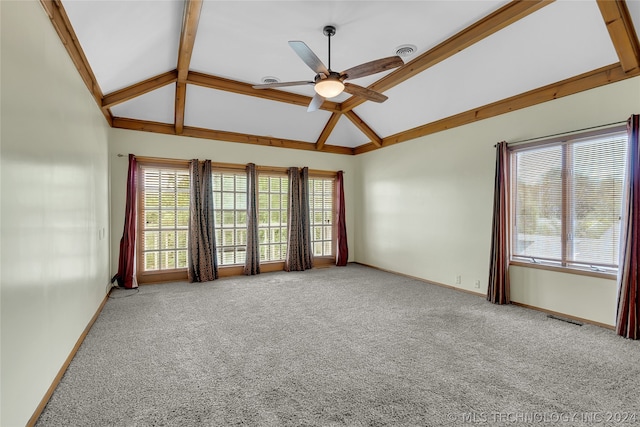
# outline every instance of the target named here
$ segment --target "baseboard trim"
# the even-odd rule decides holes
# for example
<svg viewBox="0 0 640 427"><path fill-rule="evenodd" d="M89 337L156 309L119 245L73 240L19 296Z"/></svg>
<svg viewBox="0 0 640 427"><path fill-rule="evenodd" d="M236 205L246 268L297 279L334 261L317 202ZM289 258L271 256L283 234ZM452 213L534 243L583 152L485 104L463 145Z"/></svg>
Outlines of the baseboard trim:
<svg viewBox="0 0 640 427"><path fill-rule="evenodd" d="M511 301L511 304L517 306L542 312L544 313L577 321L587 324L589 324L611 330L615 330L615 326L575 316L564 313L558 312L535 306L519 302Z"/></svg>
<svg viewBox="0 0 640 427"><path fill-rule="evenodd" d="M563 313L554 311L539 307L519 302L511 301L511 304L517 306L545 313L578 321L587 324L589 324L611 330L615 330L615 326ZM478 296L486 297L485 294L465 289L428 280L418 277L409 275L395 271L374 266L358 262L353 263L372 268L377 270L395 274L420 281L424 283L430 284Z"/></svg>
<svg viewBox="0 0 640 427"><path fill-rule="evenodd" d="M40 403L27 423L25 427L33 427L47 404L77 352L90 330L100 314L107 301L108 301L111 290L109 290L92 318L78 339L76 343L54 379L51 385L43 397Z"/></svg>
<svg viewBox="0 0 640 427"><path fill-rule="evenodd" d="M396 271L358 262L353 262L353 264L357 264L378 270L398 275L404 277L420 281L424 283L435 285L441 287L450 289L466 293L473 295L482 297L486 297L486 294L478 292L445 284L406 274Z"/></svg>

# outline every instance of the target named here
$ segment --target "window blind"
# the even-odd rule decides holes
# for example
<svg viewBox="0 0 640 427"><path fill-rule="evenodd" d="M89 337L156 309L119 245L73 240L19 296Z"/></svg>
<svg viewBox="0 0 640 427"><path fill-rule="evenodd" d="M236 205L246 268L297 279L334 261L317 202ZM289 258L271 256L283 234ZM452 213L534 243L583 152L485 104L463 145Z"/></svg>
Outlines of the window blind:
<svg viewBox="0 0 640 427"><path fill-rule="evenodd" d="M622 192L626 159L627 143L626 132L611 134L560 142L556 144L513 151L511 159L512 173L512 257L525 258L533 262L546 262L559 265L600 270L617 268Z"/></svg>
<svg viewBox="0 0 640 427"><path fill-rule="evenodd" d="M260 255L260 261L281 261L286 258L287 228L288 196L288 190L289 184L287 175L271 175L260 173L258 177L258 236Z"/></svg>
<svg viewBox="0 0 640 427"><path fill-rule="evenodd" d="M246 257L247 231L247 177L246 172L213 172L213 185L215 228L218 265L231 265L244 264Z"/></svg>
<svg viewBox="0 0 640 427"><path fill-rule="evenodd" d="M190 180L188 168L158 167L141 165L141 199L142 239L142 265L143 271L152 271L181 269L187 267L188 234L190 194Z"/></svg>
<svg viewBox="0 0 640 427"><path fill-rule="evenodd" d="M311 233L311 239L313 251L313 256L333 256L333 238L334 212L333 207L335 178L309 178L309 197L310 211Z"/></svg>

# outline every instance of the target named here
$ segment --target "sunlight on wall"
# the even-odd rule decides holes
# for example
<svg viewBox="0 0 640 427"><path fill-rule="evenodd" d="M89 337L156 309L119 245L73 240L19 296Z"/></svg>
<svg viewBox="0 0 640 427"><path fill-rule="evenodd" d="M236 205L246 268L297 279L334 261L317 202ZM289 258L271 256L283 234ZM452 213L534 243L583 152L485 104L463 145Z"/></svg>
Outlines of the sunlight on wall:
<svg viewBox="0 0 640 427"><path fill-rule="evenodd" d="M108 155L107 150L108 125L87 90L39 2L1 2L2 59L1 198L2 249L1 256L1 377L1 425L17 426L26 424L105 296L109 275Z"/></svg>

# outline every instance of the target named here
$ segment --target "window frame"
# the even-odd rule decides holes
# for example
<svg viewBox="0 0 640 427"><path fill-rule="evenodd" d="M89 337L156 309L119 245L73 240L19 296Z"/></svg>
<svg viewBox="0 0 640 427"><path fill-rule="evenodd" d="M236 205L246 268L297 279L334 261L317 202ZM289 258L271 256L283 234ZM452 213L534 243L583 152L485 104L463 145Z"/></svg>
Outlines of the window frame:
<svg viewBox="0 0 640 427"><path fill-rule="evenodd" d="M567 223L572 221L570 199L563 197L562 204L561 257L560 261L540 260L526 256L514 254L514 247L517 236L515 221L517 197L517 166L514 160L516 153L525 151L550 147L562 146L563 171L566 167L568 146L593 138L612 136L626 132L626 127L622 125L602 129L572 133L557 137L533 142L519 143L508 146L509 160L508 211L508 239L510 259L508 265L532 268L609 279L613 279L617 276L618 266L583 263L569 259L572 253L571 245L567 237L568 231ZM563 172L562 185L564 193L568 193L571 185ZM597 266L595 271L591 266Z"/></svg>
<svg viewBox="0 0 640 427"><path fill-rule="evenodd" d="M261 266L268 264L282 263L283 267L286 259L286 249L288 238L289 194L287 188L287 193L277 192L272 192L270 184L267 193L260 190L260 181L261 177L276 178L280 180L281 185L283 181L288 184L288 176L286 172L284 173L272 170L257 170L257 176L258 198L256 203L257 213L258 243L259 257ZM262 260L262 247L278 246L279 245L284 255L281 259L274 259ZM260 205L260 194L267 194L268 203L267 212L268 220L266 226L261 226L260 217L261 212ZM271 227L271 213L279 211L281 219L283 210L286 215L286 219L284 223L280 220L280 225L275 227ZM280 209L271 208L271 194L276 194L280 195ZM280 242L271 242L271 230L279 229L281 237ZM260 234L261 230L265 230L266 242L260 242ZM287 198L283 203L282 196L284 193ZM282 235L283 229L286 230L283 242ZM267 249L268 254L271 249Z"/></svg>
<svg viewBox="0 0 640 427"><path fill-rule="evenodd" d="M138 284L169 282L172 281L188 280L188 267L164 270L144 271L144 233L145 227L144 189L143 168L174 169L183 169L189 172L189 161L183 160L161 159L136 157L137 163L137 211L136 250L136 273ZM189 247L187 242L187 264Z"/></svg>
<svg viewBox="0 0 640 427"><path fill-rule="evenodd" d="M223 254L219 253L221 247L231 247L234 249L242 245L225 246L221 244L218 244L218 240L222 243L223 241L223 236L218 237L216 234L216 251L220 258L218 261L218 269L238 267L243 267L245 262L230 264L223 264ZM215 167L212 165L212 180L214 179L213 175L217 174L224 175L242 176L247 178L246 169L223 167ZM225 230L234 229L234 242L237 238L237 233L238 227L234 225L232 228L221 226L224 224L218 224L217 219L214 219L214 228L216 233L220 230ZM224 211L229 211L229 209L224 209L224 206L217 208L215 200L216 200L215 194L213 194L214 206L214 217L217 210L221 211L221 219L223 219ZM240 210L235 207L236 199L234 195L234 218ZM245 218L245 233L247 229L247 221ZM221 186L221 193L225 193L224 189ZM244 212L246 213L246 199ZM246 256L246 242L245 244L245 258ZM239 192L235 191L232 193L236 194ZM215 188L215 183L212 187Z"/></svg>
<svg viewBox="0 0 640 427"><path fill-rule="evenodd" d="M189 172L190 164L189 160L136 156L137 164L137 184L136 205L137 209L136 252L136 276L139 284L146 284L167 282L188 280L188 267L169 270L144 271L144 257L143 253L144 240L144 193L143 168L154 168L183 169ZM309 169L309 179L332 179L334 183L332 195L332 256L314 257L314 266L321 267L333 265L335 261L337 230L337 216L336 189L337 171L332 171ZM221 173L241 174L246 173L246 164L239 164L212 162L212 173ZM288 180L288 168L282 167L259 166L255 167L259 180L260 175L283 176ZM243 264L218 265L219 278L243 274ZM285 260L277 260L275 261L261 261L261 272L267 272L280 271L284 269ZM187 251L191 248L187 247Z"/></svg>
<svg viewBox="0 0 640 427"><path fill-rule="evenodd" d="M337 183L337 172L320 173L317 171L309 172L309 180L332 180L332 191L331 198L332 204L330 212L331 212L331 255L313 256L314 264L323 265L329 265L335 262L337 242L337 199L336 201L337 191L336 187ZM311 217L313 214L313 209L311 205L312 201L311 193L310 193L309 201L310 225L311 229L310 231L311 243L313 246L313 229L314 223Z"/></svg>

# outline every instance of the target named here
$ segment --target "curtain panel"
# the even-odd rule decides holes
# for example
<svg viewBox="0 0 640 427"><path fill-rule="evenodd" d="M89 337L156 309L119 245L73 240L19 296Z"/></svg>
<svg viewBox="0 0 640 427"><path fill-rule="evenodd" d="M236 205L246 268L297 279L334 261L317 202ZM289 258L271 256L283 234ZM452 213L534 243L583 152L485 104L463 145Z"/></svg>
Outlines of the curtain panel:
<svg viewBox="0 0 640 427"><path fill-rule="evenodd" d="M337 226L336 249L336 266L346 266L348 258L347 232L346 228L344 186L344 175L343 171L338 171L335 183L336 183L337 217L336 222Z"/></svg>
<svg viewBox="0 0 640 427"><path fill-rule="evenodd" d="M115 277L120 287L131 288L137 288L138 286L136 275L136 244L137 222L137 184L138 168L136 159L133 154L129 154L129 161L127 178L126 197L125 217L123 234L120 243L120 249L118 267L118 271Z"/></svg>
<svg viewBox="0 0 640 427"><path fill-rule="evenodd" d="M308 167L303 167L300 172L300 185L299 189L300 193L300 224L299 235L301 251L301 258L304 269L309 269L313 267L313 256L311 240L309 196L309 171Z"/></svg>
<svg viewBox="0 0 640 427"><path fill-rule="evenodd" d="M627 124L628 137L628 157L623 210L622 216L620 257L618 279L618 303L616 321L616 331L618 335L635 340L640 339L640 310L639 306L640 276L639 266L640 254L639 242L640 236L640 170L639 129L640 115L632 115Z"/></svg>
<svg viewBox="0 0 640 427"><path fill-rule="evenodd" d="M258 183L256 165L252 163L248 163L246 168L247 174L247 230L246 255L245 264L243 269L244 275L253 275L260 274L260 260L258 234L258 210L257 206L258 196Z"/></svg>
<svg viewBox="0 0 640 427"><path fill-rule="evenodd" d="M494 196L490 266L487 295L487 300L495 304L510 304L510 289L508 268L509 264L509 228L508 189L509 155L506 142L497 143L496 150L496 161L494 191Z"/></svg>
<svg viewBox="0 0 640 427"><path fill-rule="evenodd" d="M313 260L311 248L310 231L309 202L308 185L309 187L308 168L304 168L300 171L296 167L291 167L288 171L289 184L288 205L288 217L287 221L288 227L287 252L285 262L285 271L302 271L313 267Z"/></svg>
<svg viewBox="0 0 640 427"><path fill-rule="evenodd" d="M189 250L188 277L190 282L204 282L218 279L218 271L215 240L213 202L211 160L200 162L196 159L190 161L190 179L191 183L190 200L189 231Z"/></svg>

